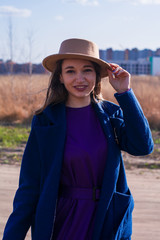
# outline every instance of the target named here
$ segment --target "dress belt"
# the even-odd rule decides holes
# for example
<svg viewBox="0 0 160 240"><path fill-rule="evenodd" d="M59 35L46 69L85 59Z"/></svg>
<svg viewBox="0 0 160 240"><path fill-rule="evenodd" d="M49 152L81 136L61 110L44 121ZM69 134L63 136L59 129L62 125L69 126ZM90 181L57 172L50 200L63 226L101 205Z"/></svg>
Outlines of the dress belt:
<svg viewBox="0 0 160 240"><path fill-rule="evenodd" d="M86 199L96 201L98 201L100 197L100 188L97 187L89 188L74 187L62 185L60 187L59 193L59 197L75 199Z"/></svg>

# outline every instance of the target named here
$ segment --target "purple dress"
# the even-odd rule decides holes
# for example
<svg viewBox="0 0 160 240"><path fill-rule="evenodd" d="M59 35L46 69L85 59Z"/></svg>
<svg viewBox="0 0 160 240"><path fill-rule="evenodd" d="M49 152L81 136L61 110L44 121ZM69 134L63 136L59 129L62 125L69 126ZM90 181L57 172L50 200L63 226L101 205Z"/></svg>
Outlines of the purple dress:
<svg viewBox="0 0 160 240"><path fill-rule="evenodd" d="M101 187L102 183L107 151L107 142L100 124L92 105L80 108L74 108L68 107L66 108L67 122L67 131L65 148L64 153L64 158L62 168L62 172L60 181L60 185L82 188L92 188L95 186ZM58 200L55 219L53 237L54 240L90 240L92 235L95 216L97 206L97 202L90 199L67 198L60 196Z"/></svg>

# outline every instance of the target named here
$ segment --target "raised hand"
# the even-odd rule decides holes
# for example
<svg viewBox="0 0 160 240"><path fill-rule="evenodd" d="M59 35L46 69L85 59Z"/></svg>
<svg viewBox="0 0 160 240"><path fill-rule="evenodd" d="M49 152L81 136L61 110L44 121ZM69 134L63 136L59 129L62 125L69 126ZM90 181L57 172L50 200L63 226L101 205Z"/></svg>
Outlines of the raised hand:
<svg viewBox="0 0 160 240"><path fill-rule="evenodd" d="M112 71L108 70L109 81L112 86L118 93L122 93L130 89L130 81L131 75L125 70L118 65L119 64L110 63L111 68L112 66Z"/></svg>

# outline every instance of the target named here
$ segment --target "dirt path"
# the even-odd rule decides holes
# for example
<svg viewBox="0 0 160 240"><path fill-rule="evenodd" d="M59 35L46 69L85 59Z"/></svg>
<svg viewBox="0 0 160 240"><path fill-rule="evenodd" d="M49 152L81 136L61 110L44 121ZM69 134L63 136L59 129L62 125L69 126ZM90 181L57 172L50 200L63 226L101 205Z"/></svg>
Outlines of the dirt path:
<svg viewBox="0 0 160 240"><path fill-rule="evenodd" d="M2 239L2 236L5 224L7 220L10 213L11 213L12 209L13 198L17 187L18 185L18 181L20 168L19 166L11 165L0 165L0 239ZM30 240L30 234L29 233L25 240Z"/></svg>
<svg viewBox="0 0 160 240"><path fill-rule="evenodd" d="M132 239L135 240L159 240L160 238L160 170L139 169L135 169L133 170L127 170L127 173L128 183L134 198L135 202L135 207L133 213L133 235Z"/></svg>
<svg viewBox="0 0 160 240"><path fill-rule="evenodd" d="M135 168L131 170L127 170L127 176L129 185L135 200L135 208L133 214L133 233L132 240L160 240L160 170L140 169ZM7 219L12 209L12 203L14 194L18 184L19 166L7 165L0 165L0 239L2 239L2 233ZM26 240L30 240L30 234L27 235Z"/></svg>

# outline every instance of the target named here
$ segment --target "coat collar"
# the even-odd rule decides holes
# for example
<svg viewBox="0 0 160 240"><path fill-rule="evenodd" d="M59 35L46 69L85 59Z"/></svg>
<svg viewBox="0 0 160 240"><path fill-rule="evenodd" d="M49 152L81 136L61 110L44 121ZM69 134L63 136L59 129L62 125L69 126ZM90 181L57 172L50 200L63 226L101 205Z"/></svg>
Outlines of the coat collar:
<svg viewBox="0 0 160 240"><path fill-rule="evenodd" d="M65 110L65 105L64 103L60 103L55 105L51 104L48 106L47 107L44 111L43 113L44 113L50 122L52 124L56 124L54 123L60 124L64 124L65 119L66 121Z"/></svg>
<svg viewBox="0 0 160 240"><path fill-rule="evenodd" d="M64 102L57 104L53 105L53 104L48 105L44 111L43 112L51 124L56 124L54 123L61 124L61 123L63 124L66 119L66 115L65 117L66 111L66 107ZM97 103L93 102L92 104L97 115L100 120L101 124L106 123L109 121L109 117L107 113L103 111L102 103L100 102ZM108 130L106 133L106 129L105 126L101 126L104 127L105 132L108 137Z"/></svg>
<svg viewBox="0 0 160 240"><path fill-rule="evenodd" d="M51 104L47 106L45 110L43 112L47 117L50 121L50 122L54 123L59 121L62 122L64 121L65 111L66 107L64 102L56 104L55 105ZM104 119L104 113L107 117L107 119L109 118L107 114L108 113L105 113L102 107L102 106L101 102L96 103L94 102L92 103L94 108L96 112L100 118Z"/></svg>

